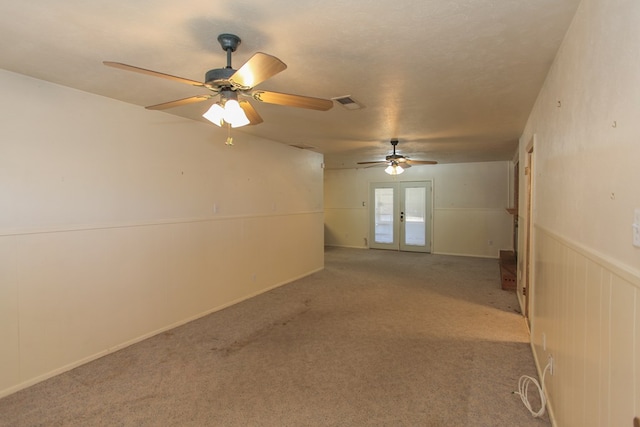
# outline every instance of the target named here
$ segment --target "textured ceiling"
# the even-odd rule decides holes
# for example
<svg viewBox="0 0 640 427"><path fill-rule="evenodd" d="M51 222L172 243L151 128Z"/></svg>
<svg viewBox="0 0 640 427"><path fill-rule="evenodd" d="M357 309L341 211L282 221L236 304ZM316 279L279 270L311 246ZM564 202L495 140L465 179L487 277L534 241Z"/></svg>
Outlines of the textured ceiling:
<svg viewBox="0 0 640 427"><path fill-rule="evenodd" d="M142 107L204 93L208 90L103 66L102 60L117 61L202 82L205 71L226 66L226 55L216 40L219 33L235 33L243 39L232 61L237 69L257 50L280 58L289 68L259 85L260 89L326 98L350 95L366 107L353 112L337 104L327 112L291 108L251 101L265 123L234 130L238 142L245 132L291 145L311 146L324 154L327 168L354 167L357 161L380 160L390 151L389 139L400 139L399 152L415 159L435 160L444 163L511 159L531 108L580 0L539 0L527 2L519 0L269 0L184 0L180 1L154 0L119 1L109 0L30 0L26 2L0 0L0 68L131 103ZM207 101L152 114L172 114L197 120L213 101Z"/></svg>

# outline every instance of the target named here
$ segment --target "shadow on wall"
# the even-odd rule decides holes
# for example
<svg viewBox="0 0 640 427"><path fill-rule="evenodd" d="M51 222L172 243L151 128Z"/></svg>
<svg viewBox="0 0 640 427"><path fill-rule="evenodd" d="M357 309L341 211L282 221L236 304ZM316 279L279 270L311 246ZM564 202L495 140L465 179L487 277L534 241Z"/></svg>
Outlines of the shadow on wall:
<svg viewBox="0 0 640 427"><path fill-rule="evenodd" d="M338 236L331 230L329 226L325 223L324 226L324 242L325 246L328 245L333 246L338 240Z"/></svg>

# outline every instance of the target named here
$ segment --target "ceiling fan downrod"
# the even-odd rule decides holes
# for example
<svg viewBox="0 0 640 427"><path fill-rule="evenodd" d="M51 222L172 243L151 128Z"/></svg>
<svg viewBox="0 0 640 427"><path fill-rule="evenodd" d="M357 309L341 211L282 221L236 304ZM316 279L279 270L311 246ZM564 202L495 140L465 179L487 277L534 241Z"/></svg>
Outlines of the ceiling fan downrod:
<svg viewBox="0 0 640 427"><path fill-rule="evenodd" d="M393 147L393 155L395 158L396 154L396 147L398 144L398 139L391 139L390 142Z"/></svg>

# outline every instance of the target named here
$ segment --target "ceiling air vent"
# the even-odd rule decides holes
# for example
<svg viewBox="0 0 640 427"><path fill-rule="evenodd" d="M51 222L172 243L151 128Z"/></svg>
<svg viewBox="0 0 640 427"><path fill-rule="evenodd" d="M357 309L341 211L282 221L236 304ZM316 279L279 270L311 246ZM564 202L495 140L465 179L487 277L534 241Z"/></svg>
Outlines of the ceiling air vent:
<svg viewBox="0 0 640 427"><path fill-rule="evenodd" d="M365 107L349 95L346 96L338 97L332 99L340 104L340 105L349 110L356 110L364 108Z"/></svg>

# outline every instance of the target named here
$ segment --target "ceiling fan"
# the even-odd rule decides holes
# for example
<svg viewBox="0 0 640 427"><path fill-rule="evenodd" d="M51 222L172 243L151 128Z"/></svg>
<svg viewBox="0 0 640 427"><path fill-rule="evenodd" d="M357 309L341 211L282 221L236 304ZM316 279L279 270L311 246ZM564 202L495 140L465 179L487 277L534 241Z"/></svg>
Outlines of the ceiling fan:
<svg viewBox="0 0 640 427"><path fill-rule="evenodd" d="M378 165L387 165L385 172L391 175L397 175L403 173L404 170L414 165L430 165L437 164L437 161L421 160L412 160L408 157L396 153L396 147L398 144L398 139L393 139L389 141L393 147L393 154L387 155L384 161L376 161L358 162L358 164L375 166Z"/></svg>
<svg viewBox="0 0 640 427"><path fill-rule="evenodd" d="M202 87L211 90L212 94L197 95L181 99L145 107L151 110L161 110L204 101L218 96L221 98L202 116L219 126L227 123L232 127L240 127L248 124L255 125L264 121L248 101L238 99L238 94L256 101L280 105L326 111L333 107L333 101L319 98L253 89L259 84L287 68L286 64L276 57L260 52L256 53L237 70L232 68L231 61L232 54L241 42L240 38L233 34L220 34L217 39L223 49L227 54L227 64L225 68L212 69L206 72L204 82L196 81L117 62L107 61L102 62L107 66L163 78L198 87Z"/></svg>

